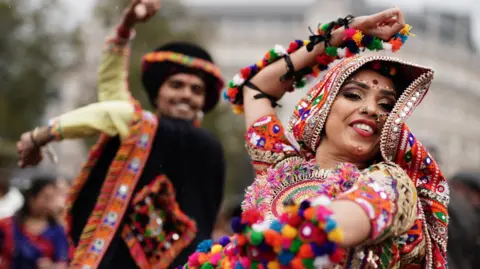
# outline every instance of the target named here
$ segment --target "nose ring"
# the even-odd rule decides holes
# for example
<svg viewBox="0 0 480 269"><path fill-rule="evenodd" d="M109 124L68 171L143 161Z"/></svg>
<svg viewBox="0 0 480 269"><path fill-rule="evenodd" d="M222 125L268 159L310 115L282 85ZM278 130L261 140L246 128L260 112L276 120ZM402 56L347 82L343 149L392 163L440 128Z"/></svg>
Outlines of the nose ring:
<svg viewBox="0 0 480 269"><path fill-rule="evenodd" d="M360 113L365 114L368 112L368 106L364 106L360 108Z"/></svg>

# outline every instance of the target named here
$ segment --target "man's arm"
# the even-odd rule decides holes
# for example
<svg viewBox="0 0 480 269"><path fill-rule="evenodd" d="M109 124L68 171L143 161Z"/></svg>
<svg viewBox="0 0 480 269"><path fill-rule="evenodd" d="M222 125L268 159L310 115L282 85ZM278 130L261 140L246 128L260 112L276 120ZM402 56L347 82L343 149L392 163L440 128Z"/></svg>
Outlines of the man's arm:
<svg viewBox="0 0 480 269"><path fill-rule="evenodd" d="M32 131L27 132L23 134L17 143L17 147L20 157L19 166L23 167L37 164L42 160L41 148L52 141L66 139L83 138L102 133L112 136L119 135L122 140L129 135L129 127L134 117L134 107L130 102L124 101L107 101L109 102L95 103L69 112L51 120L48 126L39 127Z"/></svg>
<svg viewBox="0 0 480 269"><path fill-rule="evenodd" d="M128 101L131 97L128 84L128 73L130 50L129 43L134 34L134 27L136 23L146 21L156 13L160 7L160 0L132 0L129 6L125 9L124 14L116 30L114 35L107 40L101 60L98 76L98 102L117 100ZM144 10L142 14L137 11L140 9Z"/></svg>

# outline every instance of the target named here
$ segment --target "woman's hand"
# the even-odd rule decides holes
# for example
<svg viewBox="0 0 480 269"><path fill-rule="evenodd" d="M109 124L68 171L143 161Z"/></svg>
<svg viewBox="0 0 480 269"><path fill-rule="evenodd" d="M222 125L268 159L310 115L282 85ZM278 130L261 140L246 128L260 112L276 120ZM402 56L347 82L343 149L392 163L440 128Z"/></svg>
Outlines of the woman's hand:
<svg viewBox="0 0 480 269"><path fill-rule="evenodd" d="M38 144L34 140L32 130L21 135L20 139L17 143L17 150L19 154L19 158L18 165L22 168L29 166L34 166L38 164L42 160L42 156L41 149Z"/></svg>
<svg viewBox="0 0 480 269"><path fill-rule="evenodd" d="M137 23L146 21L156 14L156 12L160 9L161 5L161 0L132 0L131 4L125 9L124 14L122 20L123 25L131 28Z"/></svg>
<svg viewBox="0 0 480 269"><path fill-rule="evenodd" d="M405 27L405 22L403 13L401 12L399 8L391 8L375 14L367 16L363 16L355 18L350 24L351 27L360 30L366 34L375 36L383 40L388 40L395 34Z"/></svg>

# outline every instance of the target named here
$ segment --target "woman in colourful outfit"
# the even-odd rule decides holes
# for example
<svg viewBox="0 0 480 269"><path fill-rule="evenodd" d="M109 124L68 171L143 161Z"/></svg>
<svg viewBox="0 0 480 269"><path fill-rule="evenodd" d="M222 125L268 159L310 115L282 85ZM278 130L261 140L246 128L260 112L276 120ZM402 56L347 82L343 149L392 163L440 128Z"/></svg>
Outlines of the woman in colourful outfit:
<svg viewBox="0 0 480 269"><path fill-rule="evenodd" d="M12 217L0 220L0 268L24 269L31 268L66 268L68 256L68 245L67 238L62 226L58 224L52 211L52 201L54 200L56 188L54 179L45 178L38 178L31 181L32 185L27 191L25 195L25 202L22 208Z"/></svg>
<svg viewBox="0 0 480 269"><path fill-rule="evenodd" d="M246 146L259 175L247 190L241 219L231 223L236 234L231 238L223 238L216 242L204 242L190 258L186 268L424 268L446 268L447 207L449 199L448 186L436 163L407 127L405 121L426 94L433 77L433 70L386 56L353 56L362 49L397 51L407 39L410 30L403 20L403 14L397 9L390 9L377 14L354 19L350 16L319 27L319 32L311 37L309 42L294 41L287 51L277 46L255 65L243 69L230 83L226 96L235 106L237 112L243 107L247 127ZM306 74L316 76L333 61L347 57L329 69L320 82L316 84L296 106L286 133L273 108L286 91L305 84L303 78Z"/></svg>

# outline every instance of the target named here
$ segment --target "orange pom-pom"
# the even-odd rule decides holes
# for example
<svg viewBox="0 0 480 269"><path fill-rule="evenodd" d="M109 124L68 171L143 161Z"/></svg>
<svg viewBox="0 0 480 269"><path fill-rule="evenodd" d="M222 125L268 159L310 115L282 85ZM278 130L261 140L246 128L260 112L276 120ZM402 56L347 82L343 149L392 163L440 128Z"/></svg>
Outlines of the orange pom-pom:
<svg viewBox="0 0 480 269"><path fill-rule="evenodd" d="M246 244L247 240L245 236L240 234L240 235L237 236L236 241L237 239L237 244L240 246L242 246Z"/></svg>
<svg viewBox="0 0 480 269"><path fill-rule="evenodd" d="M396 52L397 51L401 48L403 44L400 38L396 38L398 39L393 39L389 42L392 46L392 52Z"/></svg>
<svg viewBox="0 0 480 269"><path fill-rule="evenodd" d="M314 253L312 249L310 244L303 244L300 248L298 253L297 255L301 258L303 259L312 258L314 257Z"/></svg>
<svg viewBox="0 0 480 269"><path fill-rule="evenodd" d="M295 258L291 261L291 265L290 263L292 269L303 269L304 267L304 266L301 259L299 258Z"/></svg>
<svg viewBox="0 0 480 269"><path fill-rule="evenodd" d="M200 253L198 257L198 261L200 265L201 263L201 265L207 262L208 262L209 258L207 254L205 253Z"/></svg>
<svg viewBox="0 0 480 269"><path fill-rule="evenodd" d="M304 218L307 220L312 220L314 218L315 214L315 208L311 207L309 208L307 208L304 212Z"/></svg>

